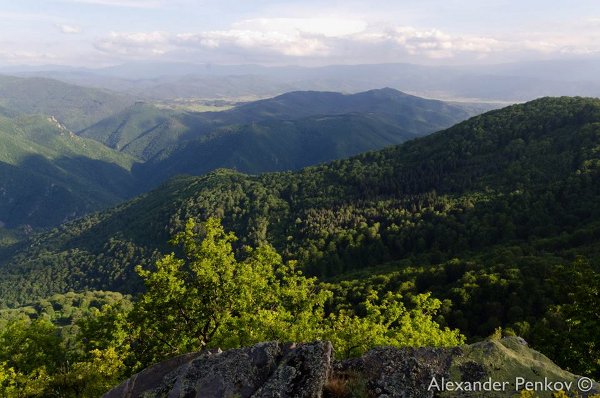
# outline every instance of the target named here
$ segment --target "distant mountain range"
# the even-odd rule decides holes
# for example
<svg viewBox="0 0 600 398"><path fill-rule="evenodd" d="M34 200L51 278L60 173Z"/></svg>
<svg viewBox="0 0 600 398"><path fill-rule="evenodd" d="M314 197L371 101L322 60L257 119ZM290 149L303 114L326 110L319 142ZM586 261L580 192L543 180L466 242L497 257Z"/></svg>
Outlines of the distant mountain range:
<svg viewBox="0 0 600 398"><path fill-rule="evenodd" d="M296 169L399 143L452 125L480 111L480 107L464 106L419 98L388 88L350 95L328 92L293 92L269 99L243 104L223 112L194 112L170 109L145 102L135 102L132 97L98 89L81 87L44 78L0 77L0 196L0 226L11 228L27 225L33 227L49 227L120 202L157 185L176 174L201 174L218 168L227 167L250 173Z"/></svg>
<svg viewBox="0 0 600 398"><path fill-rule="evenodd" d="M134 175L143 181L155 184L177 174L202 174L220 167L226 167L249 173L295 169L349 156L395 144L445 128L472 115L472 109L407 95L392 89L380 89L352 95L329 92L292 92L273 98L244 104L227 111L195 113L159 109L149 104L139 103L82 131L81 135L98 141L115 149L140 158L145 162L134 166Z"/></svg>
<svg viewBox="0 0 600 398"><path fill-rule="evenodd" d="M83 85L109 89L149 99L268 97L295 90L311 90L355 93L379 87L390 87L424 97L447 100L466 99L481 101L503 101L514 102L530 100L543 96L577 95L586 96L600 96L600 78L597 73L600 68L600 61L593 59L576 59L572 60L529 62L494 65L455 66L434 66L403 64L336 65L320 67L268 67L257 65L217 65L174 63L135 63L96 69L58 67L54 66L5 68L6 73L18 73L25 76L43 76Z"/></svg>

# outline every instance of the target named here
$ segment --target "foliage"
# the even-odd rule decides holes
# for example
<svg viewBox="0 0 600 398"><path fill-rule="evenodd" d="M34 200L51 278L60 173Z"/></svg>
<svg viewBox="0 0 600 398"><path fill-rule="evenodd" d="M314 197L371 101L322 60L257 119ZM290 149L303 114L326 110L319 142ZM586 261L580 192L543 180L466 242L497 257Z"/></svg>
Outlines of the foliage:
<svg viewBox="0 0 600 398"><path fill-rule="evenodd" d="M117 309L120 318L132 307L130 301L119 293L111 292L87 292L56 295L17 309L7 309L0 311L0 395L7 397L59 396L64 397L96 397L118 382L126 373L123 351L117 352L117 344L106 337L101 343L87 337L116 335L124 330L118 330L112 326L102 329L96 315L110 312L111 309Z"/></svg>
<svg viewBox="0 0 600 398"><path fill-rule="evenodd" d="M227 348L245 346L262 341L274 340L289 341L308 341L319 338L330 338L339 351L347 355L357 355L376 345L384 344L397 346L460 345L464 340L457 330L440 329L433 319L441 303L425 295L416 297L411 311L405 308L398 295L387 294L379 304L375 304L377 293L364 303L367 316L361 317L346 311L325 315L324 306L331 293L318 287L314 278L307 278L295 269L294 263L285 264L271 246L262 246L256 249L246 248L243 261L236 259L232 246L236 236L224 231L218 220L211 218L203 225L205 232L204 240L198 242L195 221L188 220L185 231L175 236L174 243L183 244L184 258L177 258L173 253L158 260L154 271L137 269L145 282L147 290L139 299L132 314L132 323L139 328L140 334L136 349L150 362L172 355L213 347Z"/></svg>
<svg viewBox="0 0 600 398"><path fill-rule="evenodd" d="M363 304L365 316L358 316L351 311L343 310L329 315L325 337L331 340L339 356L346 357L361 355L369 349L376 346L416 347L427 346L457 346L464 343L464 338L459 331L440 327L433 319L441 305L440 301L432 298L427 294L419 295L413 298L413 308L409 310L405 307L401 295L389 292L380 300L377 292L372 291L367 299Z"/></svg>
<svg viewBox="0 0 600 398"><path fill-rule="evenodd" d="M414 346L429 345L461 345L465 338L457 331L439 327L433 320L440 307L440 302L425 295L414 297L412 308L408 309L403 305L400 295L388 293L380 301L375 290L364 304L366 315L362 316L349 310L335 310L325 314L325 302L331 298L331 292L318 285L315 278L307 278L290 262L284 263L280 255L269 245L234 251L235 234L225 232L218 219L210 218L201 227L204 233L203 240L199 238L198 227L192 219L188 220L184 231L176 235L172 242L183 246L182 256L167 254L157 261L153 270L137 269L147 286L147 291L133 304L121 295L102 292L56 296L17 310L4 310L4 326L0 330L0 391L7 397L26 396L97 397L128 375L150 364L178 354L214 347L227 348L238 347L268 340L295 341L299 342L325 338L331 339L345 356L357 355L376 345ZM67 318L71 323L58 327Z"/></svg>
<svg viewBox="0 0 600 398"><path fill-rule="evenodd" d="M371 291L400 293L408 309L412 297L428 292L442 303L434 321L443 327L458 328L474 341L490 335L497 328L521 335L535 346L550 347L542 331L554 312L576 308L570 295L579 288L567 283L564 290L556 289L565 276L559 270L571 267L579 255L591 263L584 279L594 282L600 256L600 208L596 205L600 200L600 100L580 98L546 98L484 114L444 131L399 146L299 171L252 176L221 170L202 177L176 177L157 190L108 211L66 224L3 252L0 295L8 306L67 290L99 289L141 292L144 282L133 272L137 263L147 268L171 249L164 244L172 233L183 229L187 219L222 218L224 226L241 237L232 247L271 245L280 253L284 264L294 258L305 275L319 277L335 294L325 305L326 314L340 309L360 314ZM560 365L582 373L590 370L578 360L550 349L547 353ZM581 352L588 352L594 339L581 332L572 344L581 344ZM560 336L565 336L566 329L559 329Z"/></svg>
<svg viewBox="0 0 600 398"><path fill-rule="evenodd" d="M570 267L558 270L559 277L556 289L567 297L564 304L551 306L545 316L536 327L536 344L550 356L561 358L569 370L576 371L584 375L597 378L600 374L600 316L598 309L600 305L600 274L593 269L589 264L580 258Z"/></svg>

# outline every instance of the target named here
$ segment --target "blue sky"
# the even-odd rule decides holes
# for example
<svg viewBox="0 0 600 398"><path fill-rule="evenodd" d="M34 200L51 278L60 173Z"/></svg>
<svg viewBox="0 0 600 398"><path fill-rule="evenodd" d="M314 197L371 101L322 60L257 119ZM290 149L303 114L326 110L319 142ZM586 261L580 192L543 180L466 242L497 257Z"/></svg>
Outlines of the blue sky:
<svg viewBox="0 0 600 398"><path fill-rule="evenodd" d="M240 64L244 63L314 65L386 62L408 62L428 64L481 64L543 59L597 57L600 52L600 0L545 1L535 0L375 0L365 1L199 0L0 0L0 64L58 64L88 66L102 66L134 61L180 61L206 63Z"/></svg>

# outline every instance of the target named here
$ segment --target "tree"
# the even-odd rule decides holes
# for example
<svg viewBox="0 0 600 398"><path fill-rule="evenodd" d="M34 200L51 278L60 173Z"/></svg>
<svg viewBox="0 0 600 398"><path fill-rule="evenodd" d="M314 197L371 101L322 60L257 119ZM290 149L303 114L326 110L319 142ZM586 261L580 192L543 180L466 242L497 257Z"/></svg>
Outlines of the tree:
<svg viewBox="0 0 600 398"><path fill-rule="evenodd" d="M50 374L58 370L65 362L65 353L63 352L62 341L55 326L44 318L33 321L26 319L18 319L11 321L0 332L0 389L4 396L43 396L45 390L51 382Z"/></svg>
<svg viewBox="0 0 600 398"><path fill-rule="evenodd" d="M244 346L265 340L304 341L319 339L329 339L343 356L357 355L377 345L410 346L450 346L463 344L465 338L458 331L440 327L434 320L442 303L426 294L414 296L410 308L405 307L401 294L388 292L381 299L378 292L372 291L362 306L364 313L361 317L349 309L332 308L330 315L325 313L325 302L332 297L332 292L319 286L315 278L306 278L296 267L295 262L284 263L280 255L268 244L255 248L245 248L242 259L237 259L232 247L237 238L231 233L226 233L218 220L210 218L203 224L204 238L199 242L196 223L189 219L183 233L177 235L172 242L183 245L183 259L172 253L157 260L155 271L137 269L146 284L147 291L135 305L132 320L140 334L137 346L142 363L155 361L167 356L217 346L223 348Z"/></svg>
<svg viewBox="0 0 600 398"><path fill-rule="evenodd" d="M188 220L184 231L175 236L173 243L182 245L184 255L181 259L173 253L164 256L155 263L156 269L152 271L138 267L137 271L144 281L147 290L134 307L132 318L140 333L138 348L143 362L151 362L170 355L203 349L217 345L224 348L249 344L267 339L309 339L314 337L318 320L322 318L323 307L329 293L317 288L315 279L308 279L295 269L294 263L284 264L278 253L267 244L255 249L247 248L242 253L244 258L238 261L231 245L237 240L233 234L225 232L218 219L210 218L202 225L205 237L199 242L196 223L192 219Z"/></svg>
<svg viewBox="0 0 600 398"><path fill-rule="evenodd" d="M409 309L404 305L402 296L396 293L388 292L380 299L377 291L371 291L363 305L366 315L361 318L351 311L345 310L330 315L326 323L325 337L332 341L338 355L345 358L360 355L372 347L383 345L399 347L442 346L457 346L464 344L465 338L457 329L442 328L435 322L433 318L441 307L441 301L431 298L429 294L421 294L412 298L413 308Z"/></svg>
<svg viewBox="0 0 600 398"><path fill-rule="evenodd" d="M600 324L600 275L584 258L580 258L568 267L563 267L558 270L556 278L560 283L557 288L568 299L566 303L550 307L545 316L536 326L535 334L537 346L557 360L560 365L571 371L581 372L583 375L597 378L600 377Z"/></svg>

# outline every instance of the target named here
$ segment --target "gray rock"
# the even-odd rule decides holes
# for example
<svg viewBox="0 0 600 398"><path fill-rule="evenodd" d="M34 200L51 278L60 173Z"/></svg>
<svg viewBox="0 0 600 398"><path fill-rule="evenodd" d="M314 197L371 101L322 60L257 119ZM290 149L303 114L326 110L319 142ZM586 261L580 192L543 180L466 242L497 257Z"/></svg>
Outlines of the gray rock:
<svg viewBox="0 0 600 398"><path fill-rule="evenodd" d="M152 366L133 376L108 392L102 398L130 398L139 397L145 391L155 388L159 386L164 375L168 374L201 355L200 353L189 353L169 359Z"/></svg>
<svg viewBox="0 0 600 398"><path fill-rule="evenodd" d="M318 342L303 344L286 344L275 342L266 342L247 348L228 350L224 352L209 352L193 355L186 358L178 357L158 364L136 375L106 394L104 398L143 398L282 398L321 398L324 384L327 380L331 366L332 348L330 342Z"/></svg>
<svg viewBox="0 0 600 398"><path fill-rule="evenodd" d="M286 344L275 342L261 343L251 347L224 351L217 350L190 354L170 359L153 366L134 376L105 395L105 398L335 398L363 397L374 398L431 398L440 396L462 398L512 398L516 395L515 385L510 383L516 376L523 377L528 381L539 382L545 379L577 383L579 377L563 370L542 354L528 347L524 340L514 337L497 340L489 340L454 348L408 348L378 347L360 357L336 362L332 360L332 347L330 342L319 342L300 344ZM473 391L438 391L429 389L434 378L440 382L443 378L450 382L479 383L490 380L509 383L506 390L493 392ZM579 394L582 398L599 391L599 385L594 383L591 393ZM543 397L551 397L550 393L539 393Z"/></svg>
<svg viewBox="0 0 600 398"><path fill-rule="evenodd" d="M448 377L448 373L454 357L460 355L460 348L447 349L425 348L405 348L401 349L390 347L379 347L367 352L364 356L340 362L334 365L334 373L341 375L358 375L366 381L369 391L374 391L377 397L393 397L430 398L434 396L433 392L427 389L433 377Z"/></svg>
<svg viewBox="0 0 600 398"><path fill-rule="evenodd" d="M320 342L316 343L302 345L302 349L292 350L284 359L281 364L271 376L263 385L252 397L255 398L290 398L294 397L303 398L320 398L323 393L323 388L329 377L333 350L330 342Z"/></svg>

